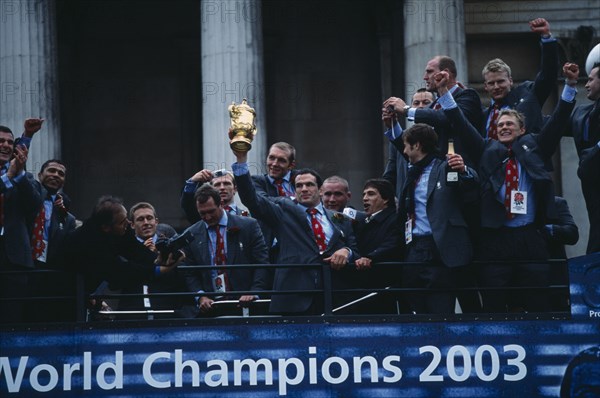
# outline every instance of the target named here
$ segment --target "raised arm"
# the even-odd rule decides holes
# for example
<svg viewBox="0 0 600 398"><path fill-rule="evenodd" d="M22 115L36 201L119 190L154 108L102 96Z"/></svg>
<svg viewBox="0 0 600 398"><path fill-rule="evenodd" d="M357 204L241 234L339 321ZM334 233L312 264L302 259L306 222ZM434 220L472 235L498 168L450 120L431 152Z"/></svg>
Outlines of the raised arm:
<svg viewBox="0 0 600 398"><path fill-rule="evenodd" d="M206 168L197 172L187 180L182 191L180 199L180 205L190 223L193 224L199 221L200 219L195 203L194 196L196 189L205 182L210 182L214 176L212 172Z"/></svg>
<svg viewBox="0 0 600 398"><path fill-rule="evenodd" d="M276 231L279 225L282 211L279 206L271 201L275 199L262 195L257 192L250 175L247 165L247 153L233 151L237 161L232 167L239 195L242 202L248 209L254 217L264 222Z"/></svg>
<svg viewBox="0 0 600 398"><path fill-rule="evenodd" d="M577 77L579 73L579 69L577 64L565 63L563 67L563 73L566 78L567 84L566 84L558 104L551 116L542 129L538 137L538 142L545 157L548 158L552 156L560 142L560 140L569 123L571 113L575 105L574 94L576 91L573 90L577 82Z"/></svg>
<svg viewBox="0 0 600 398"><path fill-rule="evenodd" d="M529 22L531 31L540 34L542 41L542 53L540 69L534 82L533 90L541 108L549 96L556 87L556 79L558 74L559 66L558 44L556 40L551 37L550 28L550 24L543 18L538 18Z"/></svg>
<svg viewBox="0 0 600 398"><path fill-rule="evenodd" d="M434 83L440 96L440 103L444 113L451 126L452 130L460 139L469 159L478 164L482 154L485 143L485 139L480 135L478 131L469 121L465 116L462 110L457 104L449 93L447 85L449 80L448 72L442 71L434 76Z"/></svg>

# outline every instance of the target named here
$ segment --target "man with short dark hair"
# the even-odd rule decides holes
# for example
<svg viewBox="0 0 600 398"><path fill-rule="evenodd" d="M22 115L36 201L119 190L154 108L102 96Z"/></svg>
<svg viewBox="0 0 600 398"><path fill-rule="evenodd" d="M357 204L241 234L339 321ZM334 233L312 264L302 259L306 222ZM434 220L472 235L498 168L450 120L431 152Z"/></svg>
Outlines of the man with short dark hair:
<svg viewBox="0 0 600 398"><path fill-rule="evenodd" d="M38 177L39 182L35 182L35 187L44 201L34 217L31 241L33 259L40 265L55 266L66 235L76 228L76 217L68 211L69 200L62 191L66 179L67 169L64 163L57 159L51 159L42 164Z"/></svg>
<svg viewBox="0 0 600 398"><path fill-rule="evenodd" d="M195 204L194 195L199 186L204 183L208 182L219 191L221 198L221 204L224 210L230 213L238 215L249 215L246 211L239 209L234 200L237 190L235 180L233 175L230 171L223 169L212 171L208 169L203 169L187 180L180 198L180 204L186 215L189 222L194 223L200 220Z"/></svg>
<svg viewBox="0 0 600 398"><path fill-rule="evenodd" d="M237 160L232 167L236 179L241 200L246 205L253 215L271 227L280 245L277 264L299 264L318 265L328 262L334 271L332 275L333 288L342 287L347 283L341 273L352 271L352 267L346 266L355 248L355 241L349 220L341 213L334 213L324 208L318 191L322 184L322 179L316 171L309 169L301 169L296 172L294 183L296 196L294 201L287 197L268 197L261 194L252 182L247 163L247 153L234 152ZM314 290L324 288L320 269L296 267L291 268L277 268L275 272L273 290ZM311 294L299 293L290 295L273 295L270 310L275 313L294 314L320 314L323 309L320 299Z"/></svg>
<svg viewBox="0 0 600 398"><path fill-rule="evenodd" d="M426 88L420 88L413 94L411 106L416 109L425 108L429 107L431 104L435 102L435 98L432 92L427 90Z"/></svg>
<svg viewBox="0 0 600 398"><path fill-rule="evenodd" d="M396 210L393 187L387 180L377 178L366 180L363 190L363 200L364 212L357 218L357 222L354 226L357 242L358 251L363 256L355 261L357 269L370 268L372 262L390 261L399 260L400 232Z"/></svg>
<svg viewBox="0 0 600 398"><path fill-rule="evenodd" d="M355 266L360 272L355 275L356 280L355 287L360 288L383 288L395 285L399 286L400 272L390 267L377 266L373 263L401 261L401 231L396 210L394 189L391 183L384 179L376 178L365 181L363 192L363 200L364 212L358 212L353 227L357 242L357 248L362 257L355 261ZM379 293L376 298L370 300L355 311L373 313L395 313L394 299Z"/></svg>
<svg viewBox="0 0 600 398"><path fill-rule="evenodd" d="M219 191L206 183L199 187L194 196L198 213L201 220L188 228L195 238L191 243L184 248L186 255L186 265L214 265L213 269L198 271L186 278L188 290L199 293L198 306L201 313L210 313L213 309L213 304L217 299L215 295L207 296L202 293L223 293L222 297L227 297L227 292L236 291L246 291L269 290L268 277L264 268L252 269L248 268L230 269L220 268L219 265L252 264L268 264L268 252L258 222L253 218L239 216L226 212L223 208ZM239 298L240 303L256 300L256 295L242 294Z"/></svg>
<svg viewBox="0 0 600 398"><path fill-rule="evenodd" d="M37 268L46 269L63 269L64 265L60 263L61 252L64 248L64 242L68 234L77 228L75 216L68 211L70 200L62 191L66 179L67 169L64 163L57 159L50 159L42 164L38 177L38 181L34 181L34 188L42 200L37 210L30 218L30 223L33 227L30 238L32 250L32 257ZM30 283L33 296L40 297L64 296L75 284L75 279L67 277L63 274L44 273L32 275ZM41 301L37 300L31 302L29 311L31 320L53 322L70 319L74 312L73 306L66 302L46 298L44 302L50 305L43 311L39 310Z"/></svg>
<svg viewBox="0 0 600 398"><path fill-rule="evenodd" d="M445 291L406 294L409 307L415 313L454 313L456 295L450 290L456 287L457 270L469 264L472 258L473 251L467 224L463 213L469 194L477 191L477 176L474 170L467 167L459 154L448 154L445 161L440 160L437 147L438 137L432 126L424 124L415 124L403 133L404 151L410 164L400 203L399 213L404 221L406 252L405 261L411 263L417 262L422 264L404 265L402 273L402 286L408 288L420 288L449 289ZM447 168L459 174L457 184L448 184L446 172Z"/></svg>

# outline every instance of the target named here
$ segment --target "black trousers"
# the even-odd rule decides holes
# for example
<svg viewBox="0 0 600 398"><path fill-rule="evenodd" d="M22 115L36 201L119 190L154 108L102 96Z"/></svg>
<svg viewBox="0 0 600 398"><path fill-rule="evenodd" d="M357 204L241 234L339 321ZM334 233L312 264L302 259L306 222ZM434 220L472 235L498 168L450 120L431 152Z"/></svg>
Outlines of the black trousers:
<svg viewBox="0 0 600 398"><path fill-rule="evenodd" d="M8 272L0 275L0 324L20 323L26 320L27 301L23 299L30 297L29 275L23 272L29 268L12 264L6 255L4 237L0 236L0 270Z"/></svg>
<svg viewBox="0 0 600 398"><path fill-rule="evenodd" d="M482 293L484 312L505 312L513 310L522 310L536 312L548 311L550 307L550 302L548 294L541 290L503 290L485 291L486 287L498 288L503 287L549 287L550 268L547 262L548 256L547 246L542 236L532 223L526 226L513 228L504 227L497 229L483 229L479 246L479 260L497 262L481 266L478 273L480 286L483 288ZM514 261L530 261L526 264L519 264Z"/></svg>
<svg viewBox="0 0 600 398"><path fill-rule="evenodd" d="M456 294L451 290L456 286L453 270L442 263L439 253L432 236L425 236L421 237L413 237L413 241L407 246L405 262L424 262L428 264L420 265L404 265L402 273L402 286L406 288L449 289L439 291L406 293L405 297L409 307L414 313L435 314L454 314Z"/></svg>

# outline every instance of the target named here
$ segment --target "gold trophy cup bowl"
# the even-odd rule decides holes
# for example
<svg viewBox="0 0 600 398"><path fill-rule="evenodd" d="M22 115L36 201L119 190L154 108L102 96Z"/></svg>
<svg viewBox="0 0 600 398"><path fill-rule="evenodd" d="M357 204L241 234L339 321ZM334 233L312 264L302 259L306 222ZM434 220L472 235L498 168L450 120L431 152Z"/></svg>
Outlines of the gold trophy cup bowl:
<svg viewBox="0 0 600 398"><path fill-rule="evenodd" d="M240 105L236 105L234 101L228 108L231 125L229 130L230 146L232 150L239 152L248 152L252 146L251 144L256 134L256 126L254 121L256 116L255 110L249 106L245 97Z"/></svg>

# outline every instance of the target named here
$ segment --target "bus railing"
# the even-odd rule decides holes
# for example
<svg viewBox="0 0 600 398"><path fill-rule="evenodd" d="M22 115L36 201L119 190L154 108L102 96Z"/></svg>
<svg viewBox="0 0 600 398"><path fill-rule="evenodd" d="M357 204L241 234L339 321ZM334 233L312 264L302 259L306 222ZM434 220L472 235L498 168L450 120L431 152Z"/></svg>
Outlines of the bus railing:
<svg viewBox="0 0 600 398"><path fill-rule="evenodd" d="M544 287L536 286L485 288L474 286L446 288L404 288L392 285L379 288L332 289L332 271L329 265L275 264L224 265L219 267L224 269L265 268L272 270L279 268L303 267L320 269L323 283L323 289L301 290L262 290L234 291L223 293L206 292L201 295L213 298L226 295L225 300L216 300L213 304L218 309L226 309L228 314L223 316L244 318L262 316L279 316L264 309L271 303L269 297L273 295L312 294L323 301L323 312L316 315L322 317L343 316L349 313L353 316L372 316L373 314L352 313L353 309L381 296L400 297L405 293L462 292L471 292L475 294L497 291L519 291L556 293L564 295L567 302L564 309L544 313L550 317L567 317L571 314L568 305L568 296L569 288L568 279L563 282ZM178 297L190 301L199 296L197 292L142 293L130 294L113 293L107 294L94 294L86 297L83 274L74 274L75 285L72 294L42 295L32 295L25 297L0 297L0 302L15 302L42 303L38 310L43 311L45 306L70 303L74 311L73 321L82 322L110 320L124 320L131 316L141 316L151 320L156 316L176 318L176 308L164 309L145 308L121 310L117 309L111 310L89 304L91 299L98 301L114 299L136 299L170 297ZM70 273L54 270L0 271L0 276L11 273L24 273L42 278L45 274L65 275ZM178 272L183 275L215 268L211 264L179 267ZM374 263L379 269L418 265L422 263L396 262ZM342 304L334 305L334 297L340 294L352 294L354 298ZM242 304L235 298L243 295L256 295L260 299ZM557 267L566 266L566 260L550 260L542 262ZM412 314L402 312L396 302L396 312L381 314L400 316ZM471 266L475 268L484 262L474 262ZM533 262L519 261L512 264L524 264ZM252 311L260 306L262 311ZM435 318L435 314L430 314L429 318Z"/></svg>

